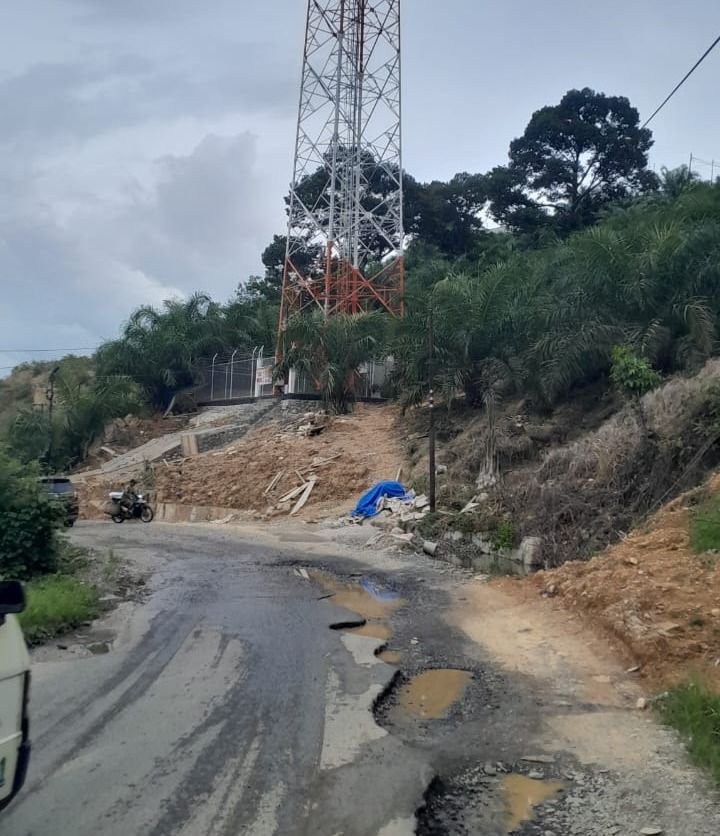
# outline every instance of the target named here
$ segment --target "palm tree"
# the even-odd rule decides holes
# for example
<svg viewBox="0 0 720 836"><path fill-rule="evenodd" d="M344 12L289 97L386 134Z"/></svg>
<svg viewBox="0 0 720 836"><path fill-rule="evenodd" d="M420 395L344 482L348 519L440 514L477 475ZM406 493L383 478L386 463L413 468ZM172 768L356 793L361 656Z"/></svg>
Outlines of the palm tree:
<svg viewBox="0 0 720 836"><path fill-rule="evenodd" d="M687 165L682 165L674 169L669 169L663 166L661 169L660 186L661 191L664 196L672 200L676 199L687 189L698 182L700 178L698 173L690 170Z"/></svg>
<svg viewBox="0 0 720 836"><path fill-rule="evenodd" d="M195 370L199 359L226 348L227 332L224 328L221 307L204 294L197 293L186 300L168 300L160 311L148 306L141 307L133 313L124 328L121 337L100 347L97 355L99 372L103 375L126 375L142 387L151 403L158 408L165 409L177 391L193 384L195 380Z"/></svg>
<svg viewBox="0 0 720 836"><path fill-rule="evenodd" d="M339 314L325 318L320 310L308 315L299 314L290 319L282 335L282 360L276 369L276 376L285 379L292 368L311 377L328 408L337 415L346 413L354 396L354 388L359 365L372 359L381 350L386 319L382 313L374 312L352 314Z"/></svg>

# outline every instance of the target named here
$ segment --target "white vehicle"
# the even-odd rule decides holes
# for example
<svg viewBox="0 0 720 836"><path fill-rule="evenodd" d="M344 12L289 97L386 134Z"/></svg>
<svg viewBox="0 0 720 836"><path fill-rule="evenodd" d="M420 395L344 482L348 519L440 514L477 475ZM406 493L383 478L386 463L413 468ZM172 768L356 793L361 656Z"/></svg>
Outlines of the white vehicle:
<svg viewBox="0 0 720 836"><path fill-rule="evenodd" d="M25 606L24 592L21 584L16 581L1 581L0 586L0 809L4 808L16 795L24 783L30 754L28 709L30 682L30 660L21 629L16 616Z"/></svg>

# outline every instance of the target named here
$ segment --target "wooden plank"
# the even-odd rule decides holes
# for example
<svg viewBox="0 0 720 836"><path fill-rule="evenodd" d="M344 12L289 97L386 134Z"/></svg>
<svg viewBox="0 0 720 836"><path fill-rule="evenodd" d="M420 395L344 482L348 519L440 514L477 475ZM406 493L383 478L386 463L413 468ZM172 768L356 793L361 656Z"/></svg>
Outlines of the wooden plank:
<svg viewBox="0 0 720 836"><path fill-rule="evenodd" d="M285 470L280 470L274 477L264 491L264 495L267 495L277 484L281 478L284 474Z"/></svg>
<svg viewBox="0 0 720 836"><path fill-rule="evenodd" d="M279 503L283 503L289 501L293 499L303 492L306 487L307 483L304 484L297 487L278 500Z"/></svg>
<svg viewBox="0 0 720 836"><path fill-rule="evenodd" d="M312 479L306 483L304 491L298 500L296 504L290 513L292 515L296 515L306 503L316 483L316 479Z"/></svg>
<svg viewBox="0 0 720 836"><path fill-rule="evenodd" d="M322 459L314 459L310 465L301 468L300 472L306 474L310 473L317 468L326 466L327 464L331 463L341 457L344 453L339 453L330 457Z"/></svg>
<svg viewBox="0 0 720 836"><path fill-rule="evenodd" d="M335 455L322 459L320 459L317 466L324 465L329 463L341 457L344 454L341 452Z"/></svg>

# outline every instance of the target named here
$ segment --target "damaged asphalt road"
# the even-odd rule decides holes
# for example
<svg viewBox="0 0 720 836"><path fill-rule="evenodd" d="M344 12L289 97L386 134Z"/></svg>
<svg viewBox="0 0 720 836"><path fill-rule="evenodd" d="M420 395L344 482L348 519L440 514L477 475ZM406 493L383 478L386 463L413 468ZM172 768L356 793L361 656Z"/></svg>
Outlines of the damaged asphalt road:
<svg viewBox="0 0 720 836"><path fill-rule="evenodd" d="M569 834L622 833L631 816L643 821L669 801L667 792L642 803L625 799L619 780L608 770L581 765L571 752L538 746L542 718L557 695L542 692L534 679L502 671L476 642L444 619L461 579L446 568L418 556L394 556L356 551L352 558L332 556L313 545L313 535L279 545L251 541L246 533L201 526L87 524L81 524L72 536L80 544L113 550L150 573L148 599L141 605L123 605L106 620L116 634L109 654L85 658L57 651L34 664L31 710L33 757L26 787L2 820L6 836L83 835L206 836L297 834L304 836L403 836L407 834ZM698 810L698 820L678 809L687 834L703 833L706 809ZM563 712L595 711L595 707L564 703ZM583 818L582 807L592 803L592 817ZM530 798L540 805L534 818Z"/></svg>

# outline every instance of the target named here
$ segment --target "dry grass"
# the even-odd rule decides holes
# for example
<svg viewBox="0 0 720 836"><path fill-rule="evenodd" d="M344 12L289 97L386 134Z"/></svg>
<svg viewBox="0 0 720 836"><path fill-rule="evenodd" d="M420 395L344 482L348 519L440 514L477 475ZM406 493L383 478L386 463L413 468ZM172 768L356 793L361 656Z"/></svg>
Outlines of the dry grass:
<svg viewBox="0 0 720 836"><path fill-rule="evenodd" d="M698 482L720 459L719 428L714 423L717 406L712 385L720 381L720 361L713 360L694 378L673 378L661 388L645 396L640 403L630 403L594 432L567 446L550 451L538 469L507 485L504 498L528 533L541 534L545 540L545 557L548 565L558 565L568 559L587 558L619 537L665 501Z"/></svg>

